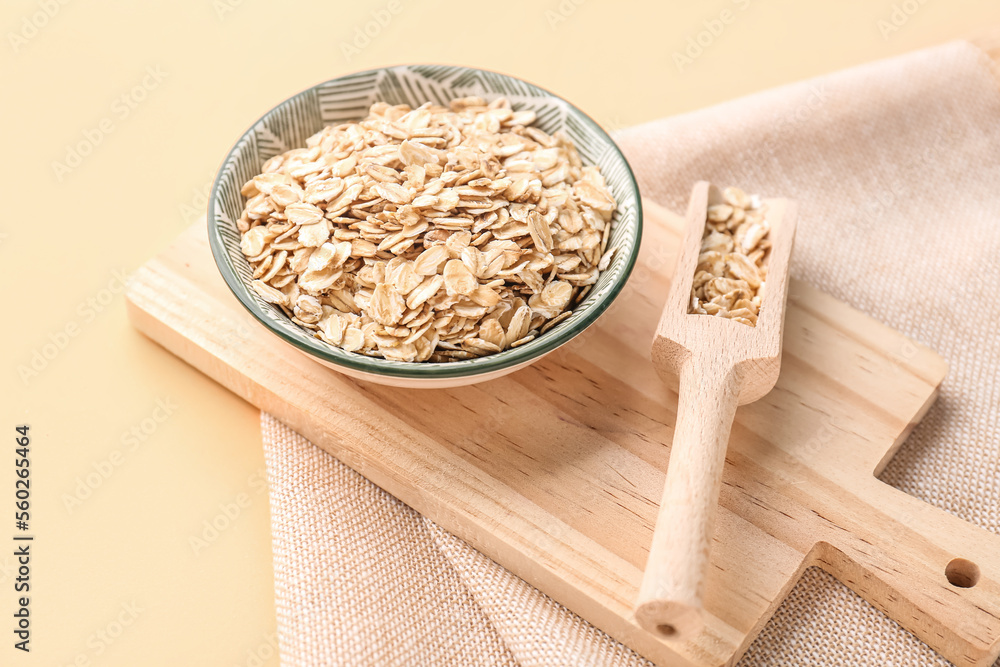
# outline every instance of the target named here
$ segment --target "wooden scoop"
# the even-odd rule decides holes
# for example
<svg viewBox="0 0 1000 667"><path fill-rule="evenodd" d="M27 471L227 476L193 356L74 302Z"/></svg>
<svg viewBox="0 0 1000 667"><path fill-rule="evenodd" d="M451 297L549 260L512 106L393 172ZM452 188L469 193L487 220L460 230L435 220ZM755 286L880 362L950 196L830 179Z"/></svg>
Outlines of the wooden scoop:
<svg viewBox="0 0 1000 667"><path fill-rule="evenodd" d="M671 286L652 345L652 360L658 371L668 379L679 378L677 417L664 492L636 608L636 619L643 628L660 636L683 641L695 638L703 627L703 595L727 445L737 405L759 400L774 387L779 373L789 260L795 231L795 203L784 199L766 200L772 246L767 263L768 269L756 327L718 316L689 313L692 285L705 227L708 206L723 203L721 190L705 181L694 186L687 215L687 228Z"/></svg>

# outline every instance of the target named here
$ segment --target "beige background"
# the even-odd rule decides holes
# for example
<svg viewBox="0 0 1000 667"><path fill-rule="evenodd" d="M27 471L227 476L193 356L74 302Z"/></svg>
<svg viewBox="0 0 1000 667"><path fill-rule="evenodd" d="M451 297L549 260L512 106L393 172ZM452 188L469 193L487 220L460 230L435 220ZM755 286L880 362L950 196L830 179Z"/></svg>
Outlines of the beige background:
<svg viewBox="0 0 1000 667"><path fill-rule="evenodd" d="M626 3L595 0L490 3L363 0L359 2L269 3L259 0L148 2L5 0L0 11L0 88L3 104L0 174L5 211L0 220L0 268L6 305L0 336L4 356L0 400L0 442L13 449L14 425L30 423L33 440L33 650L29 657L11 649L13 496L12 452L0 457L0 619L0 663L40 665L274 665L274 617L267 504L257 412L132 330L126 320L118 277L157 252L201 213L210 178L234 139L264 111L302 88L349 71L398 62L436 61L486 67L521 76L565 96L612 129L692 109L771 86L979 32L1000 23L1000 6L992 0L856 0L820 3L767 0ZM673 57L726 8L731 21L682 72ZM376 11L399 9L376 35L349 57L343 52ZM898 30L883 35L878 21L892 22L895 4ZM205 523L215 519L224 529L205 535ZM79 163L66 154L82 143Z"/></svg>

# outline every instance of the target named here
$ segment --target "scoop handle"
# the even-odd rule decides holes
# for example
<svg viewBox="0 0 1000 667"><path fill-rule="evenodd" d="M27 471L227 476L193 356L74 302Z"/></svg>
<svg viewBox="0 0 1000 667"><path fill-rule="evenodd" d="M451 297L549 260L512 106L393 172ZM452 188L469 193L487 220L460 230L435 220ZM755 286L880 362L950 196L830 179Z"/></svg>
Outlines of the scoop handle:
<svg viewBox="0 0 1000 667"><path fill-rule="evenodd" d="M727 446L740 392L738 373L734 367L719 359L695 354L681 366L677 417L663 496L636 608L636 619L643 628L664 638L686 640L695 638L703 628L703 596Z"/></svg>

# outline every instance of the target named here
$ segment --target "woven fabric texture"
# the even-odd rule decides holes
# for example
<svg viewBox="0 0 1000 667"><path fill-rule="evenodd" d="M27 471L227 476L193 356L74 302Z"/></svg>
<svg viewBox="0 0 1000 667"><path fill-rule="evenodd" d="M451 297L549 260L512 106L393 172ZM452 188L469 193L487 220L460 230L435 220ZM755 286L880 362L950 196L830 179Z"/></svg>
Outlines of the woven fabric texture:
<svg viewBox="0 0 1000 667"><path fill-rule="evenodd" d="M704 179L766 195L799 199L801 216L791 272L943 354L951 368L938 401L881 474L883 481L996 533L1000 531L1000 320L993 302L1000 288L1000 98L988 57L969 43L956 42L625 130L616 137L633 167L645 197L683 212L693 181ZM518 665L537 667L650 665L645 661L265 414L262 423L270 491L279 635L283 665ZM739 665L944 665L948 663L829 575L810 568L742 659Z"/></svg>

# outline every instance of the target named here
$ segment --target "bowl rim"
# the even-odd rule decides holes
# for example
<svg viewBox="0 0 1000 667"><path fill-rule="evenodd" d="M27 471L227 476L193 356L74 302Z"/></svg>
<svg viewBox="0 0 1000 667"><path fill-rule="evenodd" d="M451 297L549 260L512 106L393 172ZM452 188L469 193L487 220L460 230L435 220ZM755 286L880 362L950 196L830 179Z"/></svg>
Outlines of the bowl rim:
<svg viewBox="0 0 1000 667"><path fill-rule="evenodd" d="M314 84L272 106L243 131L228 151L214 178L208 203L207 220L209 243L216 264L229 289L251 315L271 332L297 349L330 364L378 376L413 379L470 377L495 373L539 358L567 343L594 323L611 305L624 288L636 264L641 244L643 225L642 201L634 172L618 145L594 119L563 97L531 82L502 72L469 66L434 63L405 63L354 71ZM343 355L334 353L334 346L320 340L315 347L304 346L301 341L274 326L255 301L249 297L249 287L231 268L226 249L222 244L215 215L219 189L225 169L244 140L264 119L281 106L307 95L319 87L344 78L395 69L401 67L436 67L485 72L522 82L561 102L593 131L607 141L624 166L628 177L628 184L635 202L635 241L618 280L612 283L600 300L594 302L574 326L562 329L558 326L519 347L473 359L447 362L412 362L408 364L387 365L382 358L341 351Z"/></svg>

